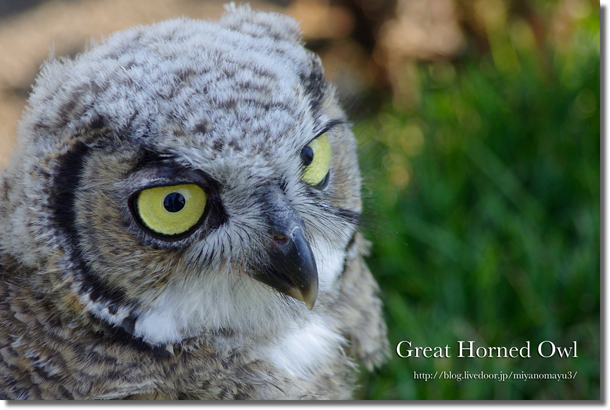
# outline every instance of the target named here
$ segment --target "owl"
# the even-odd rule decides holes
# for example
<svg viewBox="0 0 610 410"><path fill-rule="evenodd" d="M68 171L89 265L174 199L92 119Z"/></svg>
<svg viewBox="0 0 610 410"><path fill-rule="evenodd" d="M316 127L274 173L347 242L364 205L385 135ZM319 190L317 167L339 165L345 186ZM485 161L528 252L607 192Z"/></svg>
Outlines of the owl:
<svg viewBox="0 0 610 410"><path fill-rule="evenodd" d="M378 286L362 258L369 246L358 230L362 209L355 139L332 86L327 83L318 56L304 48L297 23L289 17L230 5L218 22L180 18L117 33L73 59L52 59L42 67L20 124L17 148L0 180L0 395L5 399L351 399L358 365L374 368L386 360L388 345Z"/></svg>

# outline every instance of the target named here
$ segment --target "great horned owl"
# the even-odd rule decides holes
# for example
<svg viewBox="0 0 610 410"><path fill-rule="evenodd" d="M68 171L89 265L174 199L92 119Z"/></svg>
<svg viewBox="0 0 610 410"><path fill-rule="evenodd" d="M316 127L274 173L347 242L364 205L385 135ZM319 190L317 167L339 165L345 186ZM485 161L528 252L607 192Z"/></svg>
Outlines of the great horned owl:
<svg viewBox="0 0 610 410"><path fill-rule="evenodd" d="M120 32L73 60L56 59L44 64L19 128L19 145L0 182L0 396L6 399L266 399L351 398L355 367L359 361L371 368L383 361L388 346L377 285L361 257L367 245L357 230L361 204L355 140L331 87L326 83L319 58L302 46L298 25L288 17L231 6L217 23L182 18Z"/></svg>

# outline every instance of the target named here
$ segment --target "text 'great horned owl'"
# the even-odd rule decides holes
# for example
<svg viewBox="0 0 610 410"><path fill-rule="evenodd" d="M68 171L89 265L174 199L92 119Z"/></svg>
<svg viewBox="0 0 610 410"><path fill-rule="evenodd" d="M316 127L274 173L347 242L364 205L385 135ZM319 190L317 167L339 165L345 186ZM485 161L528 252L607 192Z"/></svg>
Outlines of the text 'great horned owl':
<svg viewBox="0 0 610 410"><path fill-rule="evenodd" d="M19 128L19 145L0 181L0 397L7 399L110 399L114 398L205 399L267 399L350 398L354 387L354 364L361 361L369 368L382 362L388 347L377 286L362 258L365 241L357 232L361 203L355 139L323 73L319 58L302 46L297 24L289 17L231 6L218 22L179 19L120 32L75 59L57 59L44 64Z"/></svg>

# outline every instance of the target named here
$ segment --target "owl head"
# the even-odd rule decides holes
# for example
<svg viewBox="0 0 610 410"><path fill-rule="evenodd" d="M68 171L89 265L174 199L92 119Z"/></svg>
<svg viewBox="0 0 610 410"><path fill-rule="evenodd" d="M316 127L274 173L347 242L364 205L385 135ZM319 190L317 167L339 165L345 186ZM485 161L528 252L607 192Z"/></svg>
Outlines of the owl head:
<svg viewBox="0 0 610 410"><path fill-rule="evenodd" d="M0 246L26 266L37 269L41 292L57 293L57 305L76 313L82 321L135 337L151 345L175 343L205 331L270 337L293 323L311 321L334 296L349 244L353 242L361 206L355 141L331 86L327 85L319 58L303 47L297 24L290 18L276 14L254 12L247 7L231 7L218 22L178 19L119 32L72 60L61 58L48 61L41 70L20 126L19 145L0 183L7 200L0 212L0 224L4 229Z"/></svg>

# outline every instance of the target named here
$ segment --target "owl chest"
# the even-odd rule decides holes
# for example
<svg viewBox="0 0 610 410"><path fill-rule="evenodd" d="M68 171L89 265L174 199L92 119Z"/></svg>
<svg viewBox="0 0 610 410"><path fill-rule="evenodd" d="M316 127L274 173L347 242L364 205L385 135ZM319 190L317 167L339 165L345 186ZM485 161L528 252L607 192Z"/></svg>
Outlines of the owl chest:
<svg viewBox="0 0 610 410"><path fill-rule="evenodd" d="M176 346L172 349L143 350L125 344L105 343L89 344L85 347L72 344L73 350L61 355L75 358L65 362L68 368L50 378L59 392L66 388L77 395L79 399L156 399L160 400L195 399L215 400L220 399L293 399L307 396L316 397L330 394L323 381L331 378L336 381L345 373L345 363L339 361L341 338L321 323L313 323L289 333L275 342L259 346L240 347L232 349L220 349L204 343L197 347ZM71 386L65 385L66 373L71 375ZM328 398L339 397L336 391Z"/></svg>

